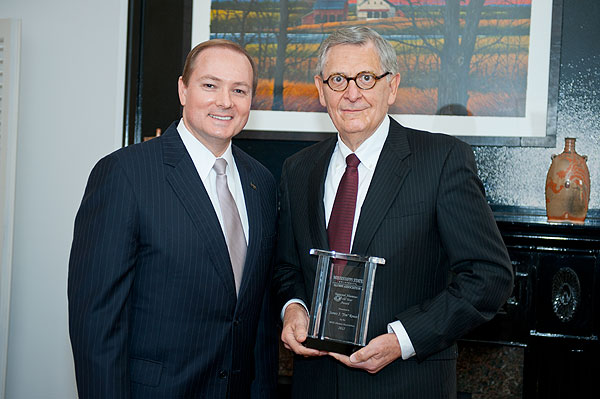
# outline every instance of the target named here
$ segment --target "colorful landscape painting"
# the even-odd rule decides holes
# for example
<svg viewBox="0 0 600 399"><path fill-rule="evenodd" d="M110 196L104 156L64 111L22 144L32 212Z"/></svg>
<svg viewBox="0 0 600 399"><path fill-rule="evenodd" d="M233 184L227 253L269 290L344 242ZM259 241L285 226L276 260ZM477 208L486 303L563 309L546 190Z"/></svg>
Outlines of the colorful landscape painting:
<svg viewBox="0 0 600 399"><path fill-rule="evenodd" d="M211 5L210 38L225 38L238 42L248 50L257 63L260 75L257 93L253 106L254 110L325 112L319 103L313 79L318 47L327 35L341 26L354 25L367 25L382 34L396 48L402 79L397 100L390 110L392 114L493 116L498 117L520 117L525 116L532 0L292 0L272 1L264 0L212 0Z"/></svg>

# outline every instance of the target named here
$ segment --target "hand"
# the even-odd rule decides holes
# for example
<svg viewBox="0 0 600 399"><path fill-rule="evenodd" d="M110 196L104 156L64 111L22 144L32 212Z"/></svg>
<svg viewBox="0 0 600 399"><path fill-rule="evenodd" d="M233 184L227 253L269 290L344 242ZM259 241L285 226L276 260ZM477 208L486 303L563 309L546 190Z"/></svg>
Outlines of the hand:
<svg viewBox="0 0 600 399"><path fill-rule="evenodd" d="M327 354L326 352L322 352L314 349L307 348L301 344L306 340L309 320L307 312L303 306L297 303L292 303L286 308L284 316L281 338L286 348L299 355L308 356L319 356Z"/></svg>
<svg viewBox="0 0 600 399"><path fill-rule="evenodd" d="M394 333L388 333L377 337L370 341L368 345L351 355L350 357L335 353L328 353L333 357L342 363L349 367L363 369L372 374L376 373L395 360L401 357L401 349L397 337Z"/></svg>

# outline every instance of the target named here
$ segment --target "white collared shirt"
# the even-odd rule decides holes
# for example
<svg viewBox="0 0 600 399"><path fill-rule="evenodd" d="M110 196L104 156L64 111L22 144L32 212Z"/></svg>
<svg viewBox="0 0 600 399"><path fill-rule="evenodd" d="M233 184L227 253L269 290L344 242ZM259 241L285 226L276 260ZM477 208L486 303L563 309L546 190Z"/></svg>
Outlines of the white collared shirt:
<svg viewBox="0 0 600 399"><path fill-rule="evenodd" d="M224 235L226 234L223 224L223 219L216 189L216 173L213 168L216 158L212 152L207 148L189 132L185 125L182 118L177 127L178 132L183 142L185 147L191 158L208 194L219 221ZM221 157L227 161L227 166L226 171L228 186L236 203L242 224L247 244L249 241L249 223L241 181L232 152L231 142Z"/></svg>

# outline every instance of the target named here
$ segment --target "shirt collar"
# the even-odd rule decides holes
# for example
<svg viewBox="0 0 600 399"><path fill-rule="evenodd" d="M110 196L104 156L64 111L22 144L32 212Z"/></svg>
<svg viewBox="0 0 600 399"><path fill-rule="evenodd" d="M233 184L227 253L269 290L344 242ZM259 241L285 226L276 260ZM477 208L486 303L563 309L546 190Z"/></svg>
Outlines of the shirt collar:
<svg viewBox="0 0 600 399"><path fill-rule="evenodd" d="M369 169L369 170L374 171L380 154L388 135L390 123L389 118L386 116L372 135L363 142L354 152L361 162L361 164ZM337 149L344 160L352 152L343 142L340 138L339 133L338 135Z"/></svg>
<svg viewBox="0 0 600 399"><path fill-rule="evenodd" d="M177 127L178 132L202 180L205 181L208 177L217 157L197 139L193 135L186 127L182 118ZM228 169L233 167L234 163L233 158L231 142L230 142L226 150L221 157L227 161Z"/></svg>

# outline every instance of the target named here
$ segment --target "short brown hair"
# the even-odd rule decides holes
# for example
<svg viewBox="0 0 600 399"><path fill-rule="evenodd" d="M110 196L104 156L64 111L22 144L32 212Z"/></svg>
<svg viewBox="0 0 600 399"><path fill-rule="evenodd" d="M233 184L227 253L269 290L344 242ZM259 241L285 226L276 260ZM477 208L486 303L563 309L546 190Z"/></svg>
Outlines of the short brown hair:
<svg viewBox="0 0 600 399"><path fill-rule="evenodd" d="M240 53L246 57L250 63L252 68L253 81L252 82L252 94L254 98L258 81L258 71L254 61L248 52L240 45L232 41L224 39L214 39L202 42L194 47L187 55L182 75L182 81L187 86L191 75L193 71L194 63L198 55L204 50L215 47L227 48Z"/></svg>

